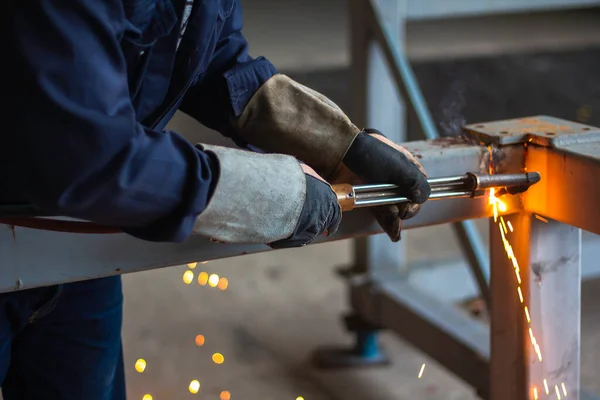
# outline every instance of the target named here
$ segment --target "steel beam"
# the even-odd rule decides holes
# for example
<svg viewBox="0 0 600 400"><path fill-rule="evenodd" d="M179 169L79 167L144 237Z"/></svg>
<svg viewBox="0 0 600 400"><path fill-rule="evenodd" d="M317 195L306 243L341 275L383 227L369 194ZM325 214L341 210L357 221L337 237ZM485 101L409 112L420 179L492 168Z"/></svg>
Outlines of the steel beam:
<svg viewBox="0 0 600 400"><path fill-rule="evenodd" d="M528 146L527 161L528 168L539 170L542 174L543 180L533 190L524 197L524 203L525 209L533 213L537 213L567 224L575 226L596 234L600 234L600 187L594 171L600 168L600 141L590 143L565 145L554 148L538 146Z"/></svg>
<svg viewBox="0 0 600 400"><path fill-rule="evenodd" d="M490 395L491 400L510 399L518 400L556 398L564 398L579 399L580 332L581 230L550 220L540 220L528 213L517 213L503 218L515 231L503 230L502 224L490 224L492 280ZM512 250L507 250L504 238L509 242L518 262L518 270L508 256Z"/></svg>
<svg viewBox="0 0 600 400"><path fill-rule="evenodd" d="M198 237L193 237L183 243L154 243L142 241L123 234L101 235L70 234L11 227L6 225L0 225L0 263L2 270L0 277L0 292L4 292L113 275L184 264L189 262L239 256L244 254L270 251L269 247L262 245L228 245L213 243ZM486 149L481 147L441 140L433 143L424 141L405 143L406 147L418 155L431 176L444 176L461 174L467 171L479 172L485 163ZM427 202L418 216L405 222L405 229L490 216L484 199L461 199ZM375 235L383 232L367 210L357 210L344 214L344 220L337 234L327 238L320 238L317 243Z"/></svg>

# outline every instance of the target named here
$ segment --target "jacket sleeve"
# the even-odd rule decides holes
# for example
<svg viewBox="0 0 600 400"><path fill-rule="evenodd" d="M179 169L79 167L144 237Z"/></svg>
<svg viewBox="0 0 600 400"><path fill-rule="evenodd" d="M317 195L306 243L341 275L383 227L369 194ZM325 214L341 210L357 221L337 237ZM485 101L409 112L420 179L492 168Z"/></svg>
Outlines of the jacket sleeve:
<svg viewBox="0 0 600 400"><path fill-rule="evenodd" d="M242 8L239 0L235 0L235 5L231 13L226 19L216 47L214 55L202 79L188 90L180 106L180 110L207 126L234 140L239 147L248 147L247 143L233 131L231 123L232 119L239 116L254 93L270 78L278 72L269 60L263 57L252 58L248 52L248 44L241 31L243 24Z"/></svg>
<svg viewBox="0 0 600 400"><path fill-rule="evenodd" d="M121 227L133 236L150 241L183 241L190 233L197 215L206 207L218 171L217 162L173 131L159 132L147 129L136 122L136 115L130 101L125 62L119 43L123 28L123 9L120 1L83 0L68 2L48 0L38 0L31 2L10 1L2 20L6 56L2 65L9 70L3 73L2 90L5 121L2 137L4 142L0 150L0 176L4 194L14 193L41 208L58 214Z"/></svg>

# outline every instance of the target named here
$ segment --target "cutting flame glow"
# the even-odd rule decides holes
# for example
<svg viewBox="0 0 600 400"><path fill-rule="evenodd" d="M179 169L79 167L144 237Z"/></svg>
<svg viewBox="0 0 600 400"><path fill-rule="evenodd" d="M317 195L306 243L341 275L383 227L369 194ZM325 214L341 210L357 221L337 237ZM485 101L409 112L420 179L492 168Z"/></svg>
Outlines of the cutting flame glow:
<svg viewBox="0 0 600 400"><path fill-rule="evenodd" d="M153 400L153 397L149 394L145 394L142 399L143 400Z"/></svg>

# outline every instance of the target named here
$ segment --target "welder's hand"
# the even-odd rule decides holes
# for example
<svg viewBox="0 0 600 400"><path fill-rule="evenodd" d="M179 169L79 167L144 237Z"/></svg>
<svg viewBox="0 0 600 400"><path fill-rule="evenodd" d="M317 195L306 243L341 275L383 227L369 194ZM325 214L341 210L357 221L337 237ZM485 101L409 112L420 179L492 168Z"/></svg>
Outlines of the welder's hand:
<svg viewBox="0 0 600 400"><path fill-rule="evenodd" d="M390 183L400 186L399 194L408 198L412 202L402 204L373 207L371 210L382 227L394 242L400 240L402 220L414 217L419 211L422 205L429 197L431 189L427 181L427 174L421 165L409 151L389 140L378 131L374 130L363 130L356 137L343 159L343 165L363 182L374 183ZM339 176L334 180L339 181Z"/></svg>
<svg viewBox="0 0 600 400"><path fill-rule="evenodd" d="M311 167L299 164L296 158L281 154L264 154L212 145L198 144L198 148L213 157L217 163L214 173L218 178L207 206L198 216L193 227L193 232L216 242L234 244L267 244L274 248L296 247L306 245L322 234L332 234L337 230L341 220L341 210L334 190Z"/></svg>
<svg viewBox="0 0 600 400"><path fill-rule="evenodd" d="M336 232L341 222L342 214L336 195L330 185L309 166L303 164L301 165L306 177L306 194L303 208L294 231L291 236L283 240L270 243L270 247L277 249L303 246L308 244L321 235L330 235Z"/></svg>

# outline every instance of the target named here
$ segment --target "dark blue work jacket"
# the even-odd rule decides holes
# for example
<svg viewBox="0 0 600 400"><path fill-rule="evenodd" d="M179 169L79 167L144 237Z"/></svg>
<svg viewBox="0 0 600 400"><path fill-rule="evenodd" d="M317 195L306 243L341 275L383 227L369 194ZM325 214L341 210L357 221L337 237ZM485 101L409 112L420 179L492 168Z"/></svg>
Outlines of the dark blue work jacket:
<svg viewBox="0 0 600 400"><path fill-rule="evenodd" d="M217 162L177 134L163 129L178 108L207 126L236 139L230 127L231 118L240 114L249 99L266 80L276 73L275 67L263 57L251 58L242 32L242 13L238 0L195 0L185 33L178 44L185 0L45 0L27 1L9 0L2 14L2 103L3 123L0 150L0 199L30 202L50 212L122 227L133 236L152 241L182 241L189 235L197 215L205 209L218 174Z"/></svg>

